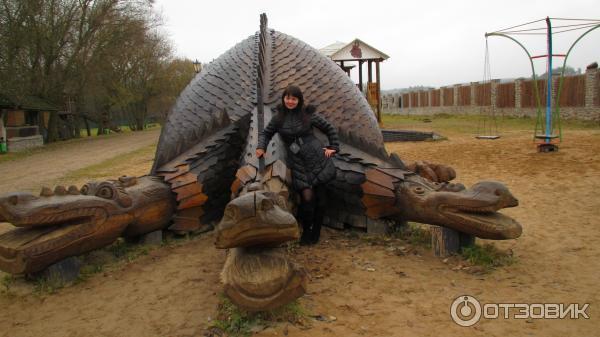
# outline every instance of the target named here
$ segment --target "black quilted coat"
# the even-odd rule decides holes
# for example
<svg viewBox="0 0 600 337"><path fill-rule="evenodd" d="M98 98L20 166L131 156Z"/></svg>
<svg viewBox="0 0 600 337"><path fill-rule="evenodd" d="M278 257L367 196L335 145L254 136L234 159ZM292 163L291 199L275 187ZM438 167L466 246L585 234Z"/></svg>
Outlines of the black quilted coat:
<svg viewBox="0 0 600 337"><path fill-rule="evenodd" d="M315 107L309 105L303 110L298 109L290 110L280 105L277 108L278 112L271 120L267 126L259 135L257 149L266 149L275 132L279 134L287 147L287 164L292 171L293 188L298 191L318 185L326 183L335 178L336 170L331 159L325 157L322 142L313 134L313 127L320 129L328 138L329 144L327 148L339 151L339 141L337 133L334 127L315 111ZM290 149L291 142L295 142L301 147L297 153L293 153Z"/></svg>

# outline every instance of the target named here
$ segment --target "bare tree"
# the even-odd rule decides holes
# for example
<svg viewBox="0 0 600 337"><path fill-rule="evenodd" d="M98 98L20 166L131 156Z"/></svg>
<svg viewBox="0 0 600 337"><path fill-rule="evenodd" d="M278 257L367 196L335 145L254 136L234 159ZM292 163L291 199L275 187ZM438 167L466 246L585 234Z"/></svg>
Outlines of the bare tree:
<svg viewBox="0 0 600 337"><path fill-rule="evenodd" d="M152 0L0 0L0 78L0 92L19 104L28 95L38 96L58 106L63 106L66 100L75 100L76 111L85 112L86 116L97 121L108 119L109 123L116 124L112 115L124 115L134 129L143 129L150 104L164 95L173 95L163 84L170 82L168 68L172 58L171 48L166 38L159 33L161 19L152 10ZM52 112L48 125L47 142L58 139L57 127L58 115Z"/></svg>

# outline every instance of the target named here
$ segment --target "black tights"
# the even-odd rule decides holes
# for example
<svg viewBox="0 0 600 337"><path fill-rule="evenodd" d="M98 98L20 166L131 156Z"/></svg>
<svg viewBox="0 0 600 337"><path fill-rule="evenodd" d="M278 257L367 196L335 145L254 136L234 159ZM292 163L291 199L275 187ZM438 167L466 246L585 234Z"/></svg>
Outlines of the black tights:
<svg viewBox="0 0 600 337"><path fill-rule="evenodd" d="M301 240L302 243L314 243L318 242L320 236L320 232L323 220L323 215L324 207L323 202L326 200L324 195L325 189L321 186L313 186L313 188L306 188L301 191L301 203L299 207L299 219L303 226L303 232Z"/></svg>

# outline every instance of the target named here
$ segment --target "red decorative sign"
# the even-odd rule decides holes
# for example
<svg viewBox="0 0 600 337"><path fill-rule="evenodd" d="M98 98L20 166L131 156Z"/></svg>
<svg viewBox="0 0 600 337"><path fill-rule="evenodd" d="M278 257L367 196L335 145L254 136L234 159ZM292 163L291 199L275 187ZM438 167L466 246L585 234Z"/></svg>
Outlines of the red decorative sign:
<svg viewBox="0 0 600 337"><path fill-rule="evenodd" d="M361 58L362 56L362 51L359 45L358 41L355 41L351 50L350 49L350 54L355 58Z"/></svg>

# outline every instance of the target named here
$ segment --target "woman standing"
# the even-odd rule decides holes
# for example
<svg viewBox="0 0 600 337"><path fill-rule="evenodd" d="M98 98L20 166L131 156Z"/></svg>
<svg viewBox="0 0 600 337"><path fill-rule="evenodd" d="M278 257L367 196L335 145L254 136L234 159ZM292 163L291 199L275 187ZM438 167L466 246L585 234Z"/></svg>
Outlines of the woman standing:
<svg viewBox="0 0 600 337"><path fill-rule="evenodd" d="M256 154L258 158L262 157L273 135L278 132L288 149L287 163L292 172L293 188L300 193L301 201L298 210L298 218L302 224L303 230L300 244L313 244L318 242L322 225L325 199L324 194L324 184L335 178L335 168L331 158L339 149L339 142L337 133L334 127L321 116L315 112L316 108L309 105L305 106L301 90L295 86L289 86L283 91L281 104L277 106L277 112L263 131L259 134ZM328 136L329 145L324 147L320 140L314 135L312 128L313 126L318 128Z"/></svg>

